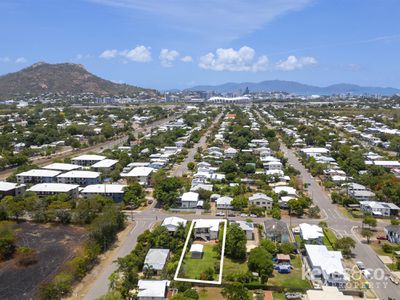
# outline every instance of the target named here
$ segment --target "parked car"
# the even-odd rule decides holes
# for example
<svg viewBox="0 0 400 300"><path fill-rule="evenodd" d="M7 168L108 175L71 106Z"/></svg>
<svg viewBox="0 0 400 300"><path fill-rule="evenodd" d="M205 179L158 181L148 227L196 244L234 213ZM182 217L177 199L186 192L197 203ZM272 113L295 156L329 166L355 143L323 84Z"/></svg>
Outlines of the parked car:
<svg viewBox="0 0 400 300"><path fill-rule="evenodd" d="M253 218L257 218L257 215L253 214L250 214L249 217Z"/></svg>
<svg viewBox="0 0 400 300"><path fill-rule="evenodd" d="M240 216L243 217L248 217L248 215L244 213L241 213Z"/></svg>
<svg viewBox="0 0 400 300"><path fill-rule="evenodd" d="M365 266L363 262L361 261L357 261L356 263L357 267L361 270L364 270L365 268Z"/></svg>
<svg viewBox="0 0 400 300"><path fill-rule="evenodd" d="M371 272L365 269L361 271L361 272L366 279L370 279L371 277Z"/></svg>
<svg viewBox="0 0 400 300"><path fill-rule="evenodd" d="M217 211L216 216L225 216L225 213L223 212L218 212Z"/></svg>
<svg viewBox="0 0 400 300"><path fill-rule="evenodd" d="M390 279L394 284L399 285L400 284L400 280L396 277L392 275L389 277Z"/></svg>
<svg viewBox="0 0 400 300"><path fill-rule="evenodd" d="M385 236L379 236L378 235L377 240L387 240L387 237Z"/></svg>

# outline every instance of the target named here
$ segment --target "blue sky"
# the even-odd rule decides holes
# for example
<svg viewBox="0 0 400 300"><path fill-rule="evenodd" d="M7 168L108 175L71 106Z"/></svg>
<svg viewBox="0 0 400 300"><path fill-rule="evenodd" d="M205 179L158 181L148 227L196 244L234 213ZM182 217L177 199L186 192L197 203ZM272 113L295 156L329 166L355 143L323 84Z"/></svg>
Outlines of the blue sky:
<svg viewBox="0 0 400 300"><path fill-rule="evenodd" d="M89 71L110 80L159 89L182 88L200 84L218 84L230 81L258 81L274 79L291 80L322 86L342 82L364 85L400 87L400 24L398 20L400 1L393 0L69 0L0 0L0 74L16 71L38 61L79 63L85 65Z"/></svg>

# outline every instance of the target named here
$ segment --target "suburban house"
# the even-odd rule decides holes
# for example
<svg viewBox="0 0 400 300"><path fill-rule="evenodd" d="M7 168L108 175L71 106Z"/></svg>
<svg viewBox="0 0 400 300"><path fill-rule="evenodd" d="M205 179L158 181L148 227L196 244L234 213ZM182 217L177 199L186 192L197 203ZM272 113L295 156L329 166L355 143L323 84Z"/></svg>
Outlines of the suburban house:
<svg viewBox="0 0 400 300"><path fill-rule="evenodd" d="M106 159L106 157L105 156L89 154L85 154L87 155L82 155L71 159L71 163L76 165L83 166L91 166L96 163L102 160Z"/></svg>
<svg viewBox="0 0 400 300"><path fill-rule="evenodd" d="M253 240L254 236L254 225L252 222L248 222L239 220L237 222L236 220L234 224L236 224L245 232L247 240Z"/></svg>
<svg viewBox="0 0 400 300"><path fill-rule="evenodd" d="M400 244L400 225L389 225L384 228L384 231L388 240L393 243Z"/></svg>
<svg viewBox="0 0 400 300"><path fill-rule="evenodd" d="M32 184L39 183L47 183L56 182L56 176L60 174L62 172L50 170L36 169L31 169L31 170L17 174L16 176L17 182L21 184L32 183Z"/></svg>
<svg viewBox="0 0 400 300"><path fill-rule="evenodd" d="M236 155L238 151L235 149L230 147L230 148L225 149L224 152L224 156L227 158L234 158Z"/></svg>
<svg viewBox="0 0 400 300"><path fill-rule="evenodd" d="M160 225L166 227L169 232L175 232L178 228L180 226L186 227L187 221L187 220L177 217L173 216L175 217L169 217L165 218L162 224Z"/></svg>
<svg viewBox="0 0 400 300"><path fill-rule="evenodd" d="M169 256L170 250L168 249L149 249L149 250L145 258L144 263L143 270L147 269L153 271L156 275L160 275L164 268L167 260Z"/></svg>
<svg viewBox="0 0 400 300"><path fill-rule="evenodd" d="M272 209L273 199L270 197L269 197L263 193L256 193L249 197L249 201L251 205L255 205L256 206L266 208L264 209L270 210Z"/></svg>
<svg viewBox="0 0 400 300"><path fill-rule="evenodd" d="M168 298L168 288L170 284L170 281L166 280L139 280L138 283L138 292L137 296L138 300L167 300Z"/></svg>
<svg viewBox="0 0 400 300"><path fill-rule="evenodd" d="M321 227L316 225L311 225L307 223L303 223L299 224L299 226L301 239L308 244L322 244L324 235L323 231Z"/></svg>
<svg viewBox="0 0 400 300"><path fill-rule="evenodd" d="M182 208L196 208L198 204L199 200L199 194L195 192L187 192L181 195L181 204Z"/></svg>
<svg viewBox="0 0 400 300"><path fill-rule="evenodd" d="M233 208L231 204L231 203L233 200L234 199L228 196L224 196L219 198L215 201L216 203L216 208L219 209L231 209Z"/></svg>
<svg viewBox="0 0 400 300"><path fill-rule="evenodd" d="M0 181L0 199L7 195L14 196L18 196L24 193L26 188L25 184L12 183L10 182Z"/></svg>
<svg viewBox="0 0 400 300"><path fill-rule="evenodd" d="M100 182L100 173L98 172L76 170L78 171L72 171L58 175L57 178L57 183L77 184L81 186L91 185L92 184L96 184Z"/></svg>
<svg viewBox="0 0 400 300"><path fill-rule="evenodd" d="M216 219L198 219L193 221L194 223L195 221L194 228L194 238L197 239L202 239L206 241L210 240L214 240L218 239L219 225L221 221L222 220Z"/></svg>
<svg viewBox="0 0 400 300"><path fill-rule="evenodd" d="M358 200L359 201L370 201L374 199L376 195L371 191L364 186L360 184L356 183L352 183L348 184L343 184L342 186L345 190L348 195Z"/></svg>
<svg viewBox="0 0 400 300"><path fill-rule="evenodd" d="M292 188L294 187L286 186L276 186L273 188L273 192L279 195L280 194L282 193L288 196L296 196L296 189Z"/></svg>
<svg viewBox="0 0 400 300"><path fill-rule="evenodd" d="M74 184L52 183L41 183L34 185L26 191L37 193L36 194L39 196L45 196L59 194L67 194L71 196L73 198L77 198L79 193L79 185Z"/></svg>
<svg viewBox="0 0 400 300"><path fill-rule="evenodd" d="M125 193L124 188L125 190L126 185L116 184L91 184L93 185L88 185L81 190L81 194L85 197L89 197L95 195L99 195L111 198L116 202L121 202L123 199Z"/></svg>
<svg viewBox="0 0 400 300"><path fill-rule="evenodd" d="M329 150L325 148L312 147L308 148L304 148L299 151L306 155L306 157L316 157L321 155L325 155L329 153Z"/></svg>
<svg viewBox="0 0 400 300"><path fill-rule="evenodd" d="M360 201L360 207L361 211L372 214L372 215L377 216L390 216L397 215L400 208L396 205L393 203L382 202L372 201Z"/></svg>
<svg viewBox="0 0 400 300"><path fill-rule="evenodd" d="M271 219L264 222L265 232L265 236L271 240L275 242L286 243L284 242L289 242L289 232L287 224L283 221L274 219Z"/></svg>
<svg viewBox="0 0 400 300"><path fill-rule="evenodd" d="M339 251L329 251L326 246L322 245L318 245L306 244L305 247L307 254L307 259L312 275L313 279L320 279L322 284L331 286L344 287L346 283L346 275L342 263L342 253Z"/></svg>
<svg viewBox="0 0 400 300"><path fill-rule="evenodd" d="M111 171L118 162L118 160L110 159L104 159L92 165L91 168L96 171L103 172L107 172Z"/></svg>
<svg viewBox="0 0 400 300"><path fill-rule="evenodd" d="M131 178L138 181L141 184L145 186L147 186L150 184L151 174L154 170L153 168L147 167L134 167L130 172L126 173L120 173L121 177Z"/></svg>

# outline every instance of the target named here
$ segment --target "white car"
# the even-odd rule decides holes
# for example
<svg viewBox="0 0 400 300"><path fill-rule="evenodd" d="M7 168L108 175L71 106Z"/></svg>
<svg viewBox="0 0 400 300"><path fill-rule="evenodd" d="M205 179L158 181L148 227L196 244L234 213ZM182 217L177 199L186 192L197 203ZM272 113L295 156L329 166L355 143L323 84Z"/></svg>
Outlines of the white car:
<svg viewBox="0 0 400 300"><path fill-rule="evenodd" d="M356 261L356 263L357 267L361 270L364 270L365 268L365 266L363 262L361 261Z"/></svg>
<svg viewBox="0 0 400 300"><path fill-rule="evenodd" d="M217 211L216 216L225 216L225 213L223 212L218 212Z"/></svg>
<svg viewBox="0 0 400 300"><path fill-rule="evenodd" d="M366 279L370 279L371 277L371 272L365 269L361 271L361 272Z"/></svg>
<svg viewBox="0 0 400 300"><path fill-rule="evenodd" d="M244 213L241 213L240 216L243 217L248 217L248 215Z"/></svg>

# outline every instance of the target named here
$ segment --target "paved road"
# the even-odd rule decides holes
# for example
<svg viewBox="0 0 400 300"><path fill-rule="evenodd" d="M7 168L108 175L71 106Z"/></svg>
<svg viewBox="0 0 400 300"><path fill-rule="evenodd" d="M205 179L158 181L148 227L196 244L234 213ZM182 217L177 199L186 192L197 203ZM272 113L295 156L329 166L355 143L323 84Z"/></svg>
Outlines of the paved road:
<svg viewBox="0 0 400 300"><path fill-rule="evenodd" d="M362 260L367 268L373 270L383 270L385 274L390 272L387 268L380 260L372 249L362 241L354 231L356 226L361 226L361 222L351 220L344 216L341 212L332 202L329 196L301 163L296 156L293 150L287 148L285 145L281 144L281 149L287 159L289 164L298 170L304 182L308 182L310 184L308 188L309 191L314 203L319 206L322 211L326 214L325 220L330 228L333 229L338 236L351 236L356 242L356 246L353 252L355 255L355 260ZM372 287L380 299L388 299L388 297L394 297L399 299L400 295L400 288L387 279L382 280L370 279L369 281ZM378 278L380 271L375 271Z"/></svg>
<svg viewBox="0 0 400 300"><path fill-rule="evenodd" d="M109 277L117 268L117 264L114 262L117 258L126 256L133 250L136 245L137 241L137 237L147 229L150 229L155 222L155 217L146 219L137 220L135 226L128 235L123 242L119 250L113 258L113 263L110 264L104 267L96 278L96 279L90 286L87 293L83 297L79 295L79 298L82 298L86 300L93 300L98 298L107 293L109 288Z"/></svg>
<svg viewBox="0 0 400 300"><path fill-rule="evenodd" d="M194 161L194 157L197 151L197 147L201 147L204 149L206 146L206 142L207 136L210 131L215 124L219 121L223 114L221 112L215 119L212 124L204 135L200 138L199 142L194 145L190 150L189 148L188 154L184 160L179 165L175 167L173 172L173 176L178 177L180 177L188 171L188 169L187 164Z"/></svg>

